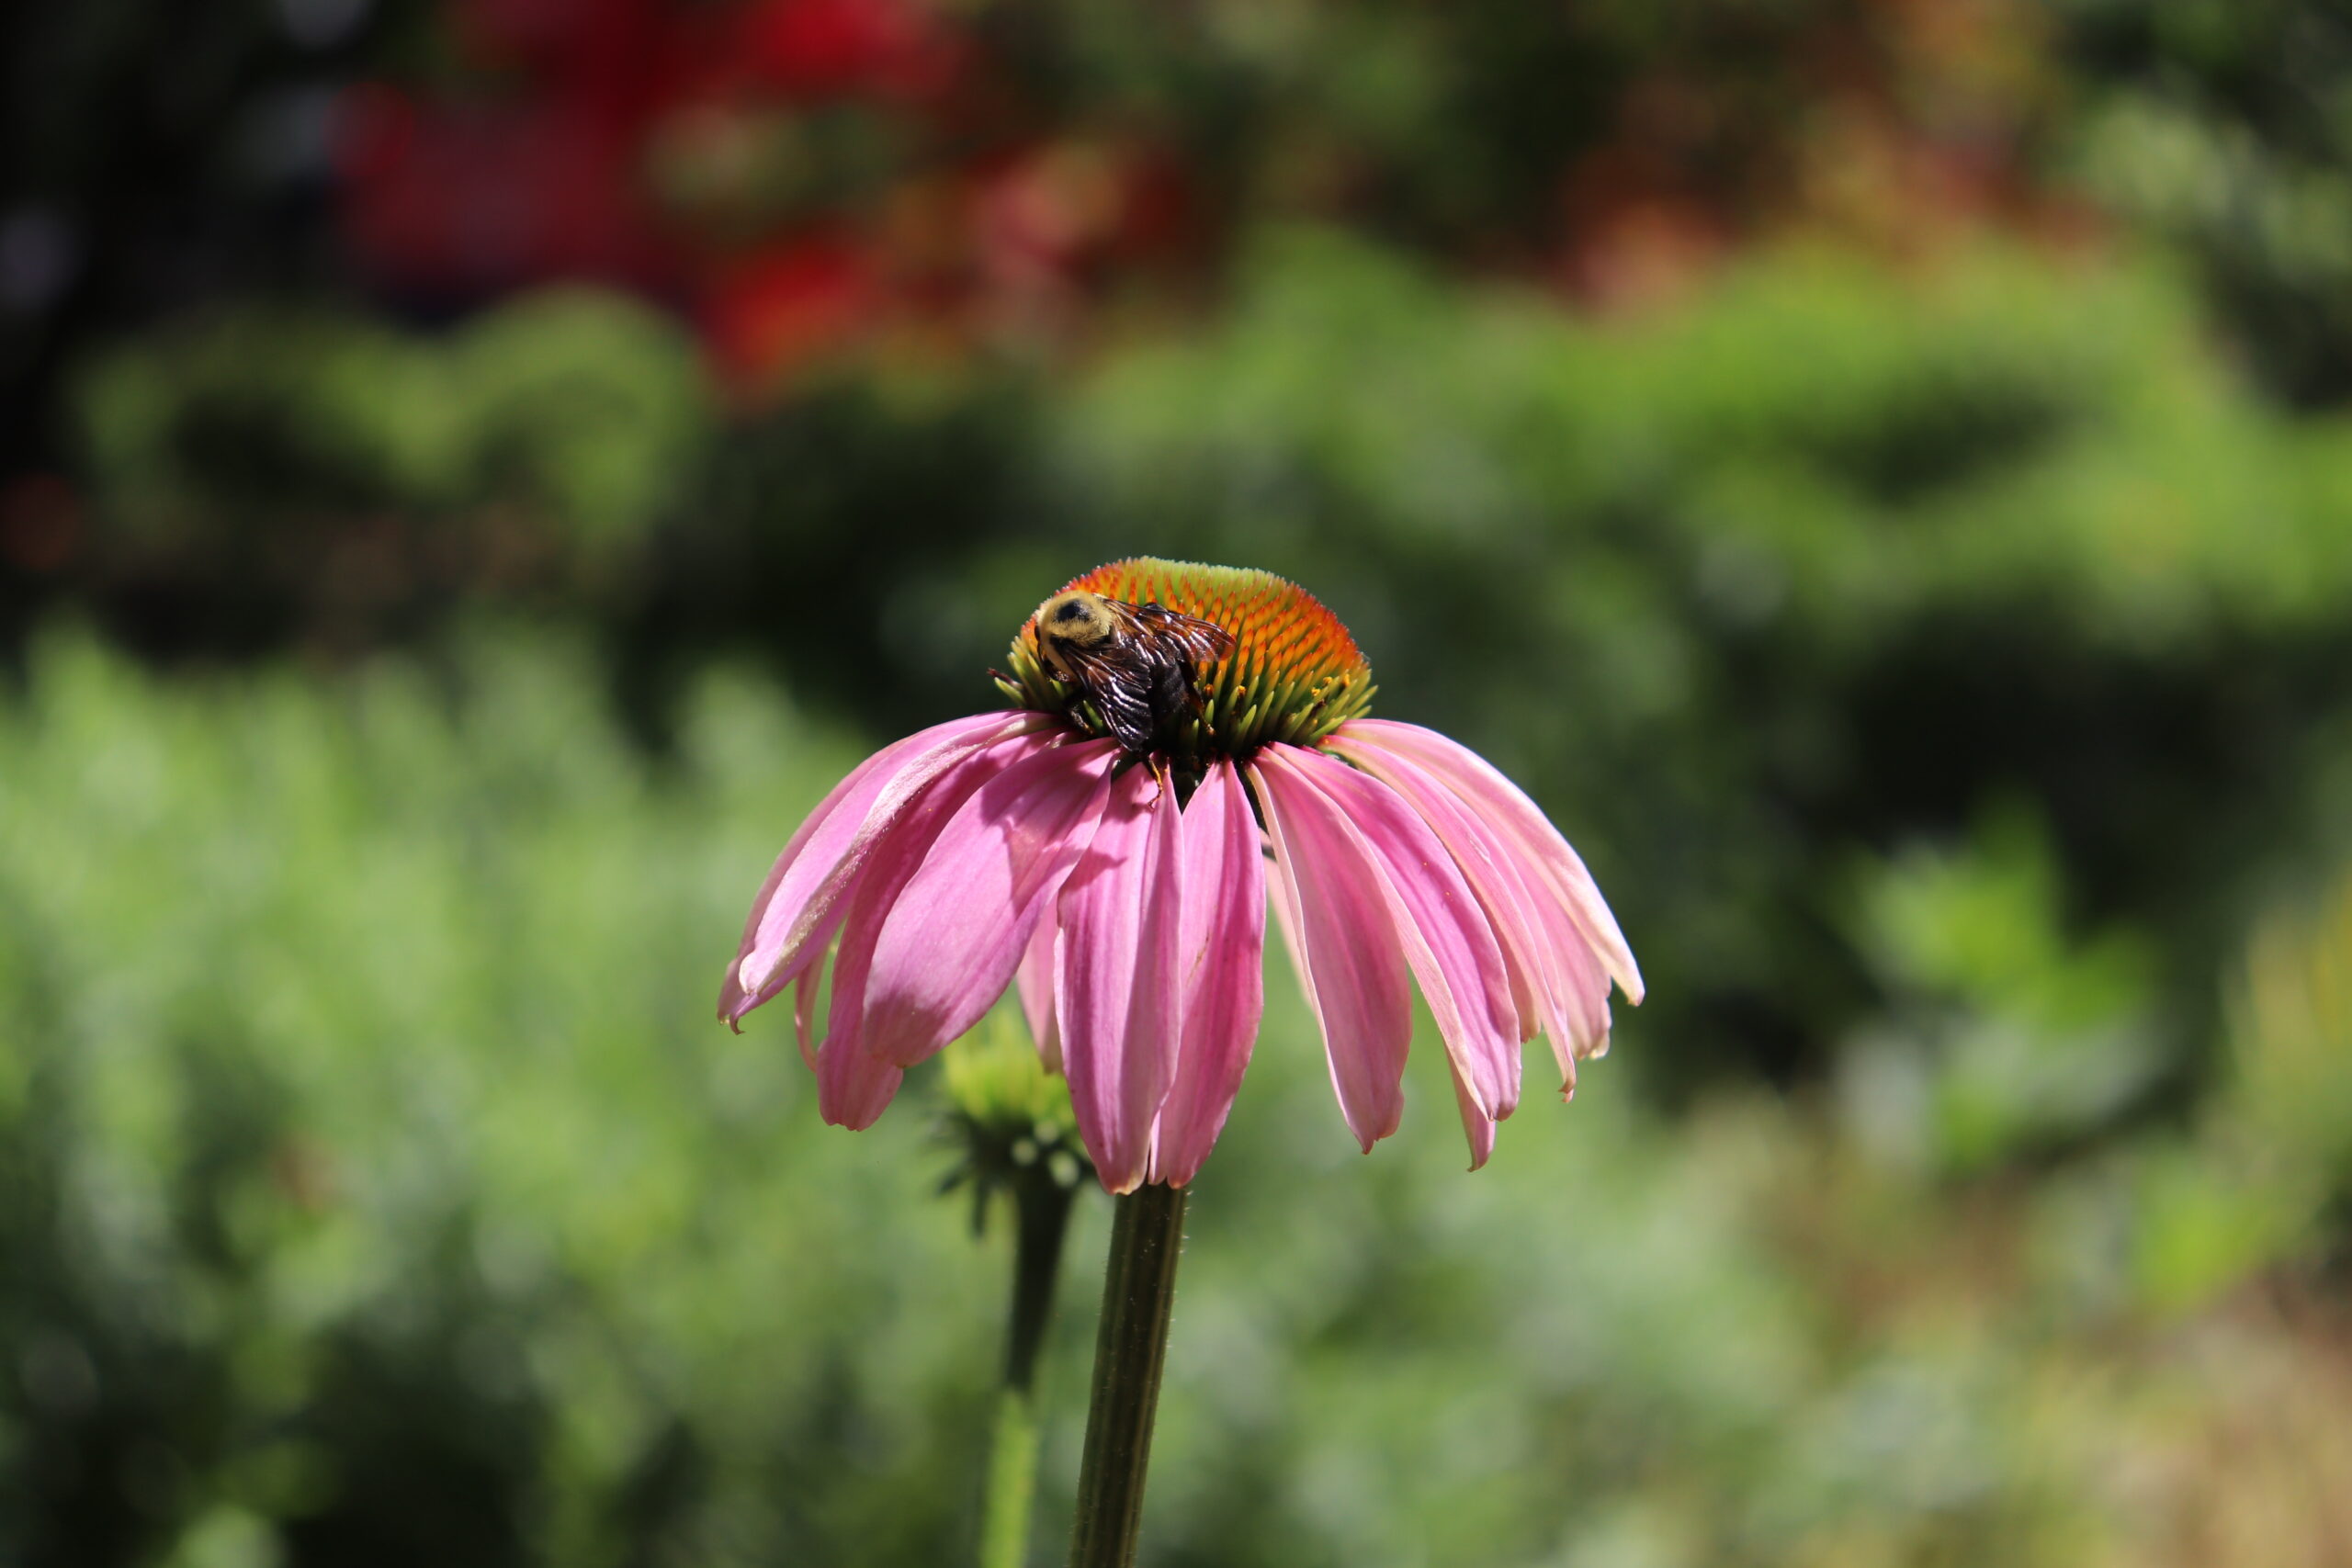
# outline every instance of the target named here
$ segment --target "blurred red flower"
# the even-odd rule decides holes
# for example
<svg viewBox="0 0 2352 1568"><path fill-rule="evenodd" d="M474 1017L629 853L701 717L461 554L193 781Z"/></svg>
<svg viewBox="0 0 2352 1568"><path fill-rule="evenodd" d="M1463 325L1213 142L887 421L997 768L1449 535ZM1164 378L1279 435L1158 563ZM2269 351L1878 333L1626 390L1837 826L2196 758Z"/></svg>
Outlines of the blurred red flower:
<svg viewBox="0 0 2352 1568"><path fill-rule="evenodd" d="M810 98L860 94L910 102L936 96L951 86L963 59L963 46L929 10L896 0L770 0L741 9L737 34L742 62L762 83L791 96Z"/></svg>
<svg viewBox="0 0 2352 1568"><path fill-rule="evenodd" d="M791 367L844 344L877 316L885 298L870 257L843 235L813 233L775 243L722 269L707 288L699 313L705 334L724 377L740 389L757 386Z"/></svg>

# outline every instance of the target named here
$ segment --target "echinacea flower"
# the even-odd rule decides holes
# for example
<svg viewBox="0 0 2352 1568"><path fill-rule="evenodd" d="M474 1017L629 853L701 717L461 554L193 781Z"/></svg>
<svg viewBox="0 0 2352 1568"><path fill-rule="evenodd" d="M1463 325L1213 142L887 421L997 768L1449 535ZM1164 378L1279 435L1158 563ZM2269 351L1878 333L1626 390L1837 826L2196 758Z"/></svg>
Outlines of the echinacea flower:
<svg viewBox="0 0 2352 1568"><path fill-rule="evenodd" d="M1016 707L938 725L882 750L838 785L792 837L761 888L718 1000L729 1023L791 987L800 1051L817 1074L824 1119L860 1129L881 1115L907 1070L970 1029L1014 983L1042 1052L1067 1077L1082 1141L1107 1189L1190 1180L1222 1129L1258 1034L1268 891L1321 1033L1343 1118L1365 1150L1398 1127L1416 981L1444 1043L1475 1169L1520 1098L1521 1045L1545 1033L1569 1093L1578 1061L1606 1049L1611 981L1638 1003L1643 987L1632 954L1583 863L1530 799L1487 761L1431 729L1368 716L1370 666L1337 617L1298 586L1264 572L1141 558L1100 567L1068 586L1126 604L1154 604L1224 628L1232 650L1197 665L1197 692L1161 715L1146 750L1124 747L1083 687L1064 684L1042 652L1035 615L1016 635L1002 687ZM820 1043L813 1010L830 951L832 985Z"/></svg>

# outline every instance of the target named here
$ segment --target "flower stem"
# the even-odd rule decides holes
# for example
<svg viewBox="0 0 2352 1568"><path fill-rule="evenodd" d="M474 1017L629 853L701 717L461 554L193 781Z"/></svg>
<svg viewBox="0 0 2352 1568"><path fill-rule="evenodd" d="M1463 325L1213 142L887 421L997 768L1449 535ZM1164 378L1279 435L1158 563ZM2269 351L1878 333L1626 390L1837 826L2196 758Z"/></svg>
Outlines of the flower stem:
<svg viewBox="0 0 2352 1568"><path fill-rule="evenodd" d="M1016 1214L1016 1247L1005 1363L983 1504L979 1568L1022 1568L1026 1560L1039 1439L1034 1392L1037 1361L1050 1318L1065 1230L1075 1189L1057 1180L1046 1162L1036 1162L1009 1186Z"/></svg>
<svg viewBox="0 0 2352 1568"><path fill-rule="evenodd" d="M1029 1393L1007 1386L1000 1392L998 1416L992 1438L982 1519L979 1559L980 1568L1022 1568L1026 1562L1039 1436L1033 1398Z"/></svg>
<svg viewBox="0 0 2352 1568"><path fill-rule="evenodd" d="M1071 1568L1130 1568L1137 1539L1150 1441L1170 1318L1186 1196L1184 1189L1154 1184L1116 1200L1069 1562Z"/></svg>

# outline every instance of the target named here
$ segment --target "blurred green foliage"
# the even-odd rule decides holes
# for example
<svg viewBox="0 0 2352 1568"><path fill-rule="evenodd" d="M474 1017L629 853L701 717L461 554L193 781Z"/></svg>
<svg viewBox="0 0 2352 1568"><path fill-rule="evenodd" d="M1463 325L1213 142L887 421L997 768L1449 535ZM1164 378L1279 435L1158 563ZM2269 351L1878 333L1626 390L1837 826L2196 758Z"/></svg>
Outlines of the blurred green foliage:
<svg viewBox="0 0 2352 1568"><path fill-rule="evenodd" d="M1469 1179L1429 1052L1403 1136L1355 1159L1289 981L1194 1208L1146 1540L1156 1564L2328 1564L2352 1537L2345 1276L2352 1207L2352 26L2314 1L1419 6L977 5L831 53L825 28L776 35L799 85L745 98L723 49L673 103L631 74L713 7L443 6L293 4L219 14L116 0L0 22L19 158L0 171L0 1558L37 1564L907 1562L962 1561L973 1537L1009 1240L936 1192L960 1168L930 1075L868 1135L823 1132L782 1019L729 1036L707 1011L747 894L797 817L872 743L992 700L984 671L1041 596L1096 561L1146 552L1274 569L1329 601L1373 656L1385 714L1445 728L1521 778L1592 862L1652 984L1570 1111L1532 1100ZM1085 1193L1047 1377L1039 1562L1066 1517L1103 1211ZM608 186L482 239L471 190L571 193L484 156L512 145ZM892 73L952 33L991 63L988 96L915 105ZM421 185L336 164L345 109L404 128ZM1036 1164L1035 1081L980 1054L962 1087L1014 1111L1006 1157ZM639 201L666 202L659 306L576 279L634 274ZM328 182L387 221L325 243ZM762 0L733 18L863 14Z"/></svg>
<svg viewBox="0 0 2352 1568"><path fill-rule="evenodd" d="M870 1134L821 1130L782 1019L735 1036L708 1023L706 995L766 850L851 754L765 687L716 676L695 688L673 757L651 763L616 733L576 649L501 636L434 666L384 661L325 687L281 674L164 683L69 634L46 638L0 721L0 1321L6 1551L27 1563L943 1562L959 1559L972 1526L1005 1242L975 1247L961 1206L933 1196L952 1153L928 1137L930 1076ZM2185 1354L2169 1284L2100 1227L2171 1224L2272 1180L2259 1160L2173 1160L2171 1210L2116 1210L2119 1177L2093 1165L2046 1190L1969 1185L1883 1155L1829 1114L1742 1092L1677 1123L1639 1109L1622 1072L1590 1073L1573 1109L1530 1100L1485 1174L1465 1178L1438 1054L1416 1057L1406 1131L1363 1159L1340 1124L1302 1002L1284 979L1230 1129L1200 1183L1156 1463L1148 1552L1157 1563L2174 1562L2133 1477L2181 1468L2167 1510L2228 1516L2242 1489L2287 1488L2266 1540L2291 1551L2342 1503L2267 1447L2197 1473L2199 1444L2246 1418L2241 1360ZM2258 965L2246 1066L2214 1104L2213 1134L2263 1153L2312 1102L2281 1077L2339 1072L2308 1031L2341 1031L2342 920ZM1079 1438L1086 1285L1072 1283L1049 1370L1041 1561L1051 1561ZM1998 923L2036 897L2030 838L1957 897ZM2325 1382L2264 1412L2282 1431L2326 1433ZM2302 1139L2297 1171L2342 1180L2340 1120ZM2278 1356L2295 1333L2257 1313L2234 1330ZM1104 1206L1089 1201L1073 1256L1099 1255Z"/></svg>
<svg viewBox="0 0 2352 1568"><path fill-rule="evenodd" d="M567 549L593 554L651 525L678 471L692 465L712 418L697 358L666 317L613 293L569 288L520 297L441 339L420 339L363 316L273 306L232 307L95 361L81 394L91 464L116 488L116 516L135 529L193 534L218 548L224 534L299 527L322 508L380 508L419 513L497 505L564 520Z"/></svg>
<svg viewBox="0 0 2352 1568"><path fill-rule="evenodd" d="M2335 404L2352 391L2352 26L2338 6L2291 0L2216 1L2069 0L2055 8L2064 62L2079 83L2075 114L2066 120L2060 160L2086 193L2122 219L2176 240L2198 263L2217 308L2232 324L2265 379L2301 402Z"/></svg>
<svg viewBox="0 0 2352 1568"><path fill-rule="evenodd" d="M610 588L632 570L642 537L669 509L711 438L715 407L692 345L666 317L616 294L553 288L518 298L445 335L425 338L355 313L276 304L229 306L119 347L85 367L76 394L87 461L106 485L107 569L130 584L168 583L171 599L217 619L255 618L244 637L298 634L352 651L412 627L424 604L472 589L528 602Z"/></svg>
<svg viewBox="0 0 2352 1568"><path fill-rule="evenodd" d="M2155 946L2121 1001L2195 1020L2211 1012L2211 950L2236 900L2333 818L2327 715L2349 696L2340 614L2352 575L2337 498L2352 481L2352 426L2269 414L2205 343L2188 299L2158 268L2059 264L2006 250L1952 255L1906 276L1827 252L1758 256L1687 308L1636 321L1580 321L1528 297L1464 291L1353 243L1306 234L1271 246L1226 328L1116 361L1072 403L1061 452L1101 554L1125 537L1165 553L1251 559L1314 583L1372 648L1387 714L1438 721L1526 781L1589 851L1605 886L1674 985L1659 988L1657 1057L1681 1084L1708 1060L1804 1067L1883 998L1888 976L1847 942L1850 856L1928 838L1964 841L1988 812L2021 793L2047 820L2056 882L2031 918L2056 941L2086 920Z"/></svg>
<svg viewBox="0 0 2352 1568"><path fill-rule="evenodd" d="M2022 1156L2061 1148L2110 1123L2159 1071L2168 1044L2151 1020L2152 968L2145 945L2114 933L2080 944L2064 930L2052 852L2030 818L2014 814L1994 819L1965 852L1915 847L1863 874L1852 934L1888 999L1888 1009L1849 1044L1841 1062L1859 1133L1897 1157L1921 1159L1951 1172L1979 1171Z"/></svg>
<svg viewBox="0 0 2352 1568"><path fill-rule="evenodd" d="M2212 348L2179 281L2154 262L1981 246L1895 272L1843 251L1759 252L1679 309L1592 321L1508 288L1469 288L1329 231L1287 231L1253 251L1228 315L1202 332L1138 340L1066 389L1006 371L911 377L879 365L723 432L624 412L681 378L678 346L639 318L580 299L512 305L444 346L351 324L319 355L244 354L231 326L129 347L89 379L85 412L113 558L133 641L169 626L209 561L324 646L448 625L452 605L564 605L596 629L636 722L659 736L672 694L710 653L755 654L859 728L883 733L975 705L1009 631L1045 592L1093 561L1140 552L1264 565L1325 595L1371 650L1390 715L1436 719L1527 782L1587 849L1652 965L1678 977L1655 1004L1654 1086L1680 1094L1725 1067L1810 1076L1881 1007L1890 977L1848 938L1852 855L1964 839L2001 800L2030 798L2054 856L2041 925L2055 940L2086 921L2148 948L2125 1002L2180 1021L2082 1102L2094 1121L2201 1073L2216 1010L2211 946L2331 818L2324 786L2344 741L2320 719L2352 698L2340 604L2352 581L2340 498L2352 497L2352 428L2269 412ZM603 387L612 429L564 414ZM567 446L533 446L528 431L574 429Z"/></svg>
<svg viewBox="0 0 2352 1568"><path fill-rule="evenodd" d="M167 1562L199 1540L253 1540L311 1562L621 1561L653 1540L690 1557L939 1560L964 1533L957 1446L986 1387L996 1324L939 1304L991 1292L956 1217L924 1201L943 1160L923 1149L919 1111L869 1144L814 1139L795 1054L708 1025L709 944L726 946L746 871L849 760L760 691L719 682L695 709L685 786L662 782L615 736L573 660L508 645L464 661L465 701L453 723L430 671L384 669L327 694L287 675L203 694L164 690L84 643L47 648L28 697L6 720L6 1134L5 1337L24 1376L9 1382L7 1555L19 1562Z"/></svg>

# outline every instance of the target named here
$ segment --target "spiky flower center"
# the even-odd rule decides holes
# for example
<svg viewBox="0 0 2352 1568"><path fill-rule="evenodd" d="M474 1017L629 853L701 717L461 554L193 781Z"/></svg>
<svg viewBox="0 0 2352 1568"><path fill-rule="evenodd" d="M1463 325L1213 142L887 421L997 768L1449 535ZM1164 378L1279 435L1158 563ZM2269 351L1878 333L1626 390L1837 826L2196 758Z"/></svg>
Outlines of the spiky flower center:
<svg viewBox="0 0 2352 1568"><path fill-rule="evenodd" d="M1229 655L1195 665L1197 706L1189 698L1170 704L1155 732L1153 751L1188 772L1216 757L1240 758L1271 741L1314 745L1345 720L1365 713L1374 691L1369 664L1339 618L1303 588L1262 570L1135 558L1097 568L1068 583L1046 602L1075 590L1131 605L1152 604L1220 626L1235 639ZM999 685L1018 706L1063 716L1091 735L1111 732L1080 681L1061 679L1044 651L1034 613L1012 638L1010 676L999 676Z"/></svg>

